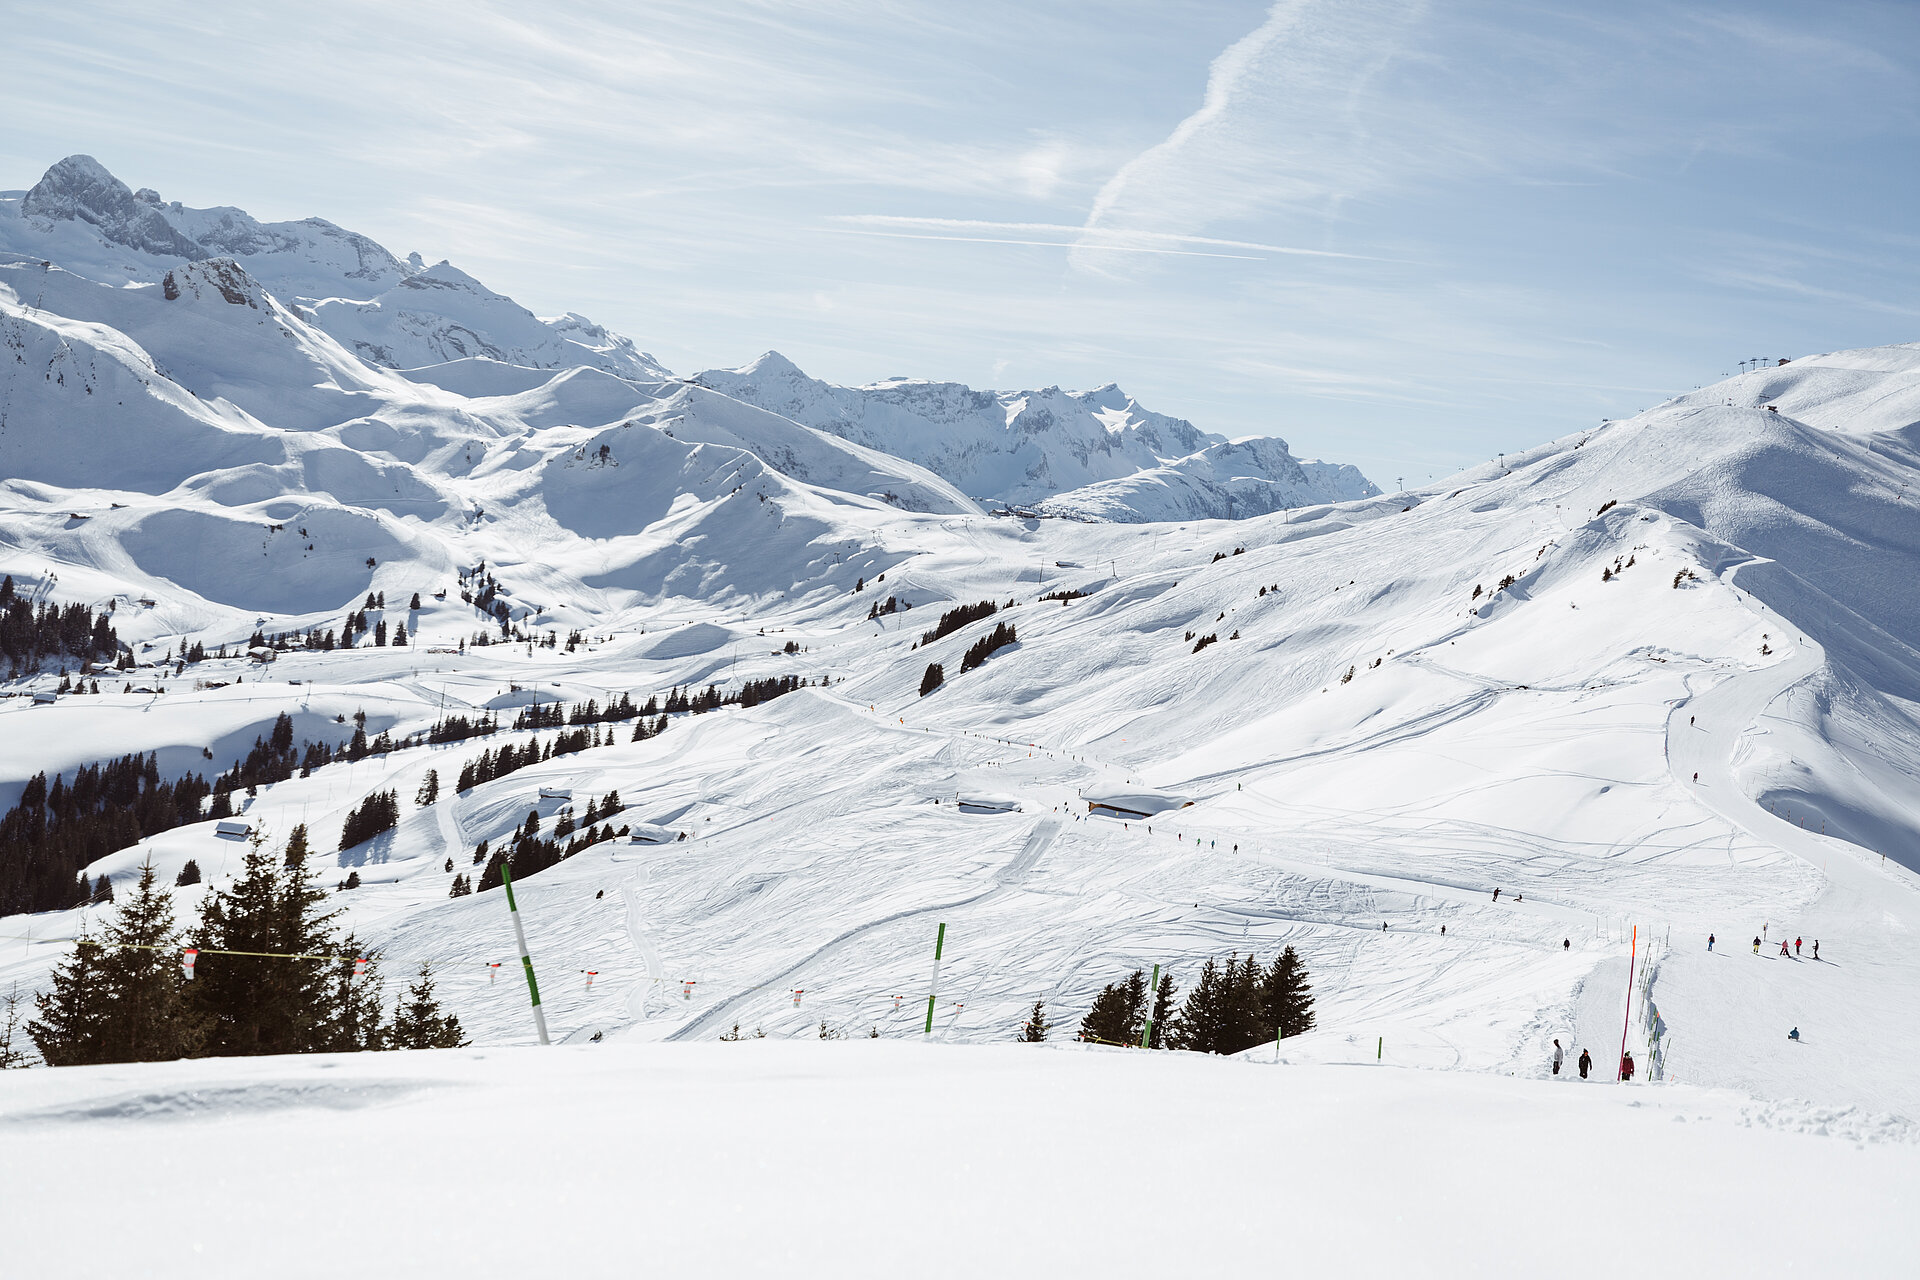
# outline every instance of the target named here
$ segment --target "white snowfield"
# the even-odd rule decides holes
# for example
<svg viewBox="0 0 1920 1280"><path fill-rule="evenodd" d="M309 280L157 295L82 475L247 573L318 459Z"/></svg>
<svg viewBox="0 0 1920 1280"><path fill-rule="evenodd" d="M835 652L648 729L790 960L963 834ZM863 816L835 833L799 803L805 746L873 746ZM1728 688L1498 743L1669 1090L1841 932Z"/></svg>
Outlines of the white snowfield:
<svg viewBox="0 0 1920 1280"><path fill-rule="evenodd" d="M240 259L175 268L173 287L114 288L35 261L0 268L0 569L31 597L104 607L138 659L340 621L377 591L412 643L101 673L100 691L35 703L57 676L10 679L0 700L0 804L35 774L151 750L167 775L225 769L285 711L299 740L421 730L442 716L794 676L830 679L753 708L692 715L456 793L461 764L524 733L370 757L263 788L242 816L275 846L306 822L351 925L396 976L429 959L473 1052L80 1069L5 1077L0 1162L25 1170L10 1249L59 1274L320 1272L429 1257L445 1270L631 1267L635 1249L679 1272L1082 1270L1162 1274L1287 1261L1337 1274L1612 1274L1649 1258L1708 1274L1787 1266L1816 1274L1900 1273L1915 1248L1920 990L1920 345L1837 353L1756 372L1417 490L1228 521L1133 524L993 518L935 472L699 386L479 356L401 373L368 363L260 284ZM1233 1060L1010 1043L1041 998L1064 1039L1102 986L1159 962L1185 992L1206 958L1296 947L1317 995L1317 1030ZM557 1048L537 1049L501 892L448 897L476 847L619 790L621 824L676 833L666 844L611 839L515 885ZM89 866L123 891L148 859L170 880L190 857L219 885L247 847L204 823L163 833ZM0 986L37 987L101 910L0 918ZM458 572L486 563L516 624L559 644L462 644L499 628L461 598ZM403 798L398 830L336 853L346 812L387 787ZM1141 820L1088 813L1087 794L1192 800ZM527 1224L476 1243L470 1210L498 1196ZM1549 1075L1552 1041L1596 1060L1598 1082ZM1000 611L923 645L944 610L985 600ZM1666 1024L1663 1081L1648 1081L1647 1000ZM947 926L931 1046L920 1039L939 925ZM972 672L961 658L1000 622L1019 634ZM128 1231L74 1250L108 1202ZM367 1172L397 1174L409 1196L365 1196ZM129 1267L147 1223L171 1251ZM1612 1085L1624 1033L1643 1078ZM1018 811L966 812L967 794L1017 800ZM410 803L429 768L441 779L437 805ZM176 891L185 919L207 886Z"/></svg>
<svg viewBox="0 0 1920 1280"><path fill-rule="evenodd" d="M192 1062L19 1074L0 1097L0 1145L11 1172L9 1273L107 1280L262 1276L744 1276L1223 1275L1261 1267L1281 1274L1354 1277L1619 1276L1650 1265L1679 1276L1896 1276L1911 1269L1915 1147L1857 1142L1809 1108L1787 1108L1695 1086L1621 1089L1363 1066L1274 1067L1269 1063L1037 1046L954 1047L766 1040L735 1044L590 1046Z"/></svg>

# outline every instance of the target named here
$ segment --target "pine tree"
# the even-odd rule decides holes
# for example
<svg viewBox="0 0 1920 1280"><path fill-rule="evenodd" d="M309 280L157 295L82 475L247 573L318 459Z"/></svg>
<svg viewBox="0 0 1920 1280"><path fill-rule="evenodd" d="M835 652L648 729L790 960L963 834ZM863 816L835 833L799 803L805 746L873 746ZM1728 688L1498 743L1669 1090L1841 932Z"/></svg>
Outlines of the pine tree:
<svg viewBox="0 0 1920 1280"><path fill-rule="evenodd" d="M145 866L132 894L97 940L82 939L71 958L53 972L51 988L36 997L36 1018L27 1029L48 1066L167 1060L197 1051L207 1030L207 1021L188 1004L180 961L182 946L170 892L159 885L151 863Z"/></svg>
<svg viewBox="0 0 1920 1280"><path fill-rule="evenodd" d="M407 1049L456 1048L466 1044L458 1019L451 1015L443 1015L434 996L434 986L429 963L422 963L417 980L397 1007L388 1041L389 1047Z"/></svg>
<svg viewBox="0 0 1920 1280"><path fill-rule="evenodd" d="M204 900L196 941L203 950L271 953L266 956L226 955L212 957L194 983L194 1003L214 1021L206 1052L218 1056L308 1052L330 1047L329 1023L336 1017L336 998L327 961L280 957L339 955L339 945L330 927L335 914L320 911L327 898L307 866L305 854L290 841L281 867L264 850L264 840L257 836L233 885L213 892Z"/></svg>
<svg viewBox="0 0 1920 1280"><path fill-rule="evenodd" d="M1204 963L1196 986L1190 990L1181 1008L1177 1026L1171 1039L1175 1048L1204 1052L1223 1052L1229 1004L1228 982L1218 962L1211 957Z"/></svg>
<svg viewBox="0 0 1920 1280"><path fill-rule="evenodd" d="M310 852L307 829L305 823L295 824L290 834L283 856L283 865L287 867L304 866Z"/></svg>
<svg viewBox="0 0 1920 1280"><path fill-rule="evenodd" d="M425 776L421 785L416 794L416 802L420 807L430 806L436 802L439 794L439 783L436 769L430 769Z"/></svg>
<svg viewBox="0 0 1920 1280"><path fill-rule="evenodd" d="M944 682L944 672L943 665L938 663L930 663L926 669L919 690L919 696L925 697L940 687Z"/></svg>
<svg viewBox="0 0 1920 1280"><path fill-rule="evenodd" d="M20 1010L22 999L16 982L0 1002L0 1070L27 1066L27 1056L21 1035Z"/></svg>
<svg viewBox="0 0 1920 1280"><path fill-rule="evenodd" d="M1263 978L1254 955L1250 954L1236 965L1230 957L1228 964L1229 982L1221 1052L1230 1054L1239 1052L1272 1039L1273 1027L1266 1019L1261 991Z"/></svg>
<svg viewBox="0 0 1920 1280"><path fill-rule="evenodd" d="M327 982L330 999L329 1015L316 1032L313 1048L319 1051L344 1052L379 1050L388 1047L388 1032L384 1024L384 990L378 953L362 953L355 936L350 934L338 943L340 959L322 963L322 978ZM366 959L366 973L356 976L356 960Z"/></svg>
<svg viewBox="0 0 1920 1280"><path fill-rule="evenodd" d="M196 860L189 858L176 876L176 885L182 887L200 883L202 879L202 874Z"/></svg>
<svg viewBox="0 0 1920 1280"><path fill-rule="evenodd" d="M1262 997L1266 1022L1282 1038L1297 1036L1313 1028L1315 1022L1311 990L1306 981L1306 975L1293 948L1288 945L1265 976L1262 985Z"/></svg>
<svg viewBox="0 0 1920 1280"><path fill-rule="evenodd" d="M1025 1026L1021 1037L1022 1041L1029 1043L1045 1042L1052 1025L1046 1018L1043 999L1037 999L1034 1004L1028 1021Z"/></svg>
<svg viewBox="0 0 1920 1280"><path fill-rule="evenodd" d="M1081 1022L1080 1038L1109 1044L1128 1045L1137 1044L1142 1030L1141 1020L1145 1012L1147 979L1143 970L1136 970L1123 982L1106 986L1097 996L1090 1011Z"/></svg>

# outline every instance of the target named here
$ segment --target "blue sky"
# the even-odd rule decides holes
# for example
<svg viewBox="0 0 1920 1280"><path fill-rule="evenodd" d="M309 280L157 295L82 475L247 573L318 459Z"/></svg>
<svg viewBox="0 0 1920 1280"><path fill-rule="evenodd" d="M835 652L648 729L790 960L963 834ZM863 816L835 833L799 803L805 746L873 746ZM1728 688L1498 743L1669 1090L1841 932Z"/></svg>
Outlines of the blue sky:
<svg viewBox="0 0 1920 1280"><path fill-rule="evenodd" d="M1148 406L1227 434L1282 434L1299 453L1358 463L1381 484L1425 478L1640 408L1736 369L1737 360L1920 339L1920 4L1532 4L1494 0L1287 0L1277 3L574 3L202 5L184 19L148 5L11 2L0 62L0 187L25 187L61 155L90 152L126 180L194 205L237 204L266 219L319 215L431 260L445 257L542 314L575 309L628 334L680 372L740 363L771 347L834 382L912 375L1001 387L1119 383Z"/></svg>

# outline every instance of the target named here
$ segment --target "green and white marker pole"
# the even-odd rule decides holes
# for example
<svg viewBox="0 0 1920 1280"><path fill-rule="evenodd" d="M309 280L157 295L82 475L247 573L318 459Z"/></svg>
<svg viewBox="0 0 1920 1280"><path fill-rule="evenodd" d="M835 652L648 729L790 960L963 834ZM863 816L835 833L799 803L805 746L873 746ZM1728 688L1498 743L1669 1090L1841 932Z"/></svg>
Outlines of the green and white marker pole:
<svg viewBox="0 0 1920 1280"><path fill-rule="evenodd" d="M944 939L946 927L945 923L940 923L938 929L932 979L930 985L926 1017L923 1035L929 1038L933 1032L940 963L944 947Z"/></svg>
<svg viewBox="0 0 1920 1280"><path fill-rule="evenodd" d="M1157 997L1158 981L1161 967L1157 962L1153 969L1153 977L1147 989L1147 998L1143 1030L1139 1044L1142 1049L1148 1048L1154 1024L1152 1014L1155 1001Z"/></svg>
<svg viewBox="0 0 1920 1280"><path fill-rule="evenodd" d="M540 1044L549 1045L550 1041L533 968L511 883L511 873L507 861L503 856L501 869L506 898L530 995L533 1016Z"/></svg>

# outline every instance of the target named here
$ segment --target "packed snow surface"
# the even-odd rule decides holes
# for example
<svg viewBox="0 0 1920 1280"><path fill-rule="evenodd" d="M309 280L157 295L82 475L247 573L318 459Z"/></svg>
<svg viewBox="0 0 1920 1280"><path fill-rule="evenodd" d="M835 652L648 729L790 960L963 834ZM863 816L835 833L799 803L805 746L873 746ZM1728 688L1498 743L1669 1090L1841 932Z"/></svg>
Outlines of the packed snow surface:
<svg viewBox="0 0 1920 1280"><path fill-rule="evenodd" d="M261 1275L548 1276L567 1275L924 1276L1087 1274L1123 1276L1222 1275L1247 1270L1362 1277L1617 1276L1652 1258L1674 1275L1901 1275L1918 1243L1908 1207L1920 1187L1920 1148L1829 1108L1763 1106L1730 1091L1678 1086L1653 1091L1359 1065L1301 1067L1107 1050L768 1041L681 1046L598 1046L195 1062L30 1073L0 1096L0 1153L16 1171L7 1259L18 1274L199 1280Z"/></svg>

